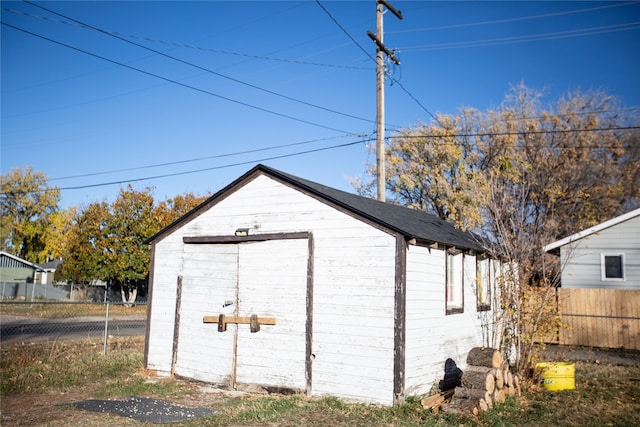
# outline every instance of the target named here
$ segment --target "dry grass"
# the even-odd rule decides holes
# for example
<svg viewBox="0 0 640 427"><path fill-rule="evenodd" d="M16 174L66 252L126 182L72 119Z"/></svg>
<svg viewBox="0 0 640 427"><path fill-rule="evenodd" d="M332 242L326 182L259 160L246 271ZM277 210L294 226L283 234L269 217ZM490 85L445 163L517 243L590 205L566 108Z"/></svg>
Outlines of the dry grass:
<svg viewBox="0 0 640 427"><path fill-rule="evenodd" d="M0 424L4 426L25 425L70 426L139 426L151 424L107 414L98 414L63 406L70 402L92 398L114 398L133 395L159 398L189 406L204 406L217 410L219 414L207 418L176 423L181 426L274 426L289 427L312 426L535 426L640 426L640 366L617 366L603 363L576 362L576 390L549 392L536 385L529 387L518 401L512 399L477 418L432 414L421 407L418 399L411 399L403 406L391 408L345 402L335 398L310 399L303 396L251 395L232 395L203 388L203 384L173 379L157 379L153 373L142 368L143 338L114 338L107 356L102 356L102 341L85 341L3 345L1 349L2 417Z"/></svg>
<svg viewBox="0 0 640 427"><path fill-rule="evenodd" d="M22 395L53 391L66 392L74 388L101 381L105 381L135 372L142 367L142 355L143 337L112 338L107 356L103 355L103 340L59 341L61 342L3 344L0 350L0 373L1 383L0 390L3 396Z"/></svg>
<svg viewBox="0 0 640 427"><path fill-rule="evenodd" d="M13 302L0 304L0 315L7 315L20 316L34 318L50 318L48 319L60 318L105 316L106 306L103 304L81 303L65 303L37 302L31 303L23 302L17 303ZM109 306L109 316L121 316L144 317L146 314L147 305L139 305L132 307L127 307L117 304L113 304Z"/></svg>
<svg viewBox="0 0 640 427"><path fill-rule="evenodd" d="M521 401L519 406L513 408L508 417L512 425L533 426L561 425L568 426L640 426L640 366L617 366L603 363L585 362L576 362L576 389L557 392L549 392L537 386L530 389Z"/></svg>

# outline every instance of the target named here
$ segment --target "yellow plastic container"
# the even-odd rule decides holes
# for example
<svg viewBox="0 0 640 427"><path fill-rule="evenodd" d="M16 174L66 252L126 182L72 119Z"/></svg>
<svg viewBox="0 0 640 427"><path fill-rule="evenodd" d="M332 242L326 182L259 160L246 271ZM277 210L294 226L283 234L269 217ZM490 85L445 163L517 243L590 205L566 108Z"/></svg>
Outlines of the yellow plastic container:
<svg viewBox="0 0 640 427"><path fill-rule="evenodd" d="M536 364L536 371L541 372L543 380L543 387L548 390L571 390L575 389L575 366L573 363L565 362L544 362Z"/></svg>

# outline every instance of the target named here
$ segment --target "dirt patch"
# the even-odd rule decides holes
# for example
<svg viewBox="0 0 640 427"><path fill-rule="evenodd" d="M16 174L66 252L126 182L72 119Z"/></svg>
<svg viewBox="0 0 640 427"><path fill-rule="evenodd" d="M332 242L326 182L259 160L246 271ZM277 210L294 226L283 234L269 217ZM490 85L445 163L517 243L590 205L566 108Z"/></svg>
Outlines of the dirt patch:
<svg viewBox="0 0 640 427"><path fill-rule="evenodd" d="M87 396L82 390L78 390L71 393L62 393L52 394L48 393L23 396L2 396L0 425L5 426L32 426L41 424L46 422L59 420L60 421L71 420L74 416L75 411L62 407L57 406L77 399L81 399Z"/></svg>
<svg viewBox="0 0 640 427"><path fill-rule="evenodd" d="M4 427L23 426L84 426L89 425L97 427L152 425L138 420L108 413L94 413L72 406L77 402L82 401L93 394L93 387L86 387L72 392L65 392L10 396L3 396L1 401L0 420L0 425ZM181 382L183 387L189 390L188 393L168 399L171 403L193 408L198 407L211 408L230 399L247 396L247 392L229 391L200 383L183 380L176 380Z"/></svg>
<svg viewBox="0 0 640 427"><path fill-rule="evenodd" d="M577 346L555 345L547 345L541 355L548 361L580 361L598 363L606 363L621 366L640 366L640 351L636 350L620 349L612 349Z"/></svg>

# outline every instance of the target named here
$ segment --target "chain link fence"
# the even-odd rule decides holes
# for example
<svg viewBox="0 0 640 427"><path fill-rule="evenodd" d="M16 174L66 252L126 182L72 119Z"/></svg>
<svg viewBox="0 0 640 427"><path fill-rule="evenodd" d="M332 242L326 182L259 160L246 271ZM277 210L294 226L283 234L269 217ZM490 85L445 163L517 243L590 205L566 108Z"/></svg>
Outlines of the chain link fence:
<svg viewBox="0 0 640 427"><path fill-rule="evenodd" d="M139 304L129 307L123 304L106 301L101 303L61 301L34 301L16 300L10 301L6 300L0 301L0 341L4 344L26 342L35 343L68 340L101 340L104 344L104 352L106 353L109 338L113 337L136 336L145 336L147 307L146 303Z"/></svg>
<svg viewBox="0 0 640 427"><path fill-rule="evenodd" d="M96 303L105 303L108 301L120 301L123 291L127 298L135 288L135 299L136 303L145 303L147 299L147 284L141 284L134 286L123 288L119 286L108 286L103 281L98 284L44 284L29 282L20 282L0 281L0 301L34 301L38 300L55 301L88 301Z"/></svg>

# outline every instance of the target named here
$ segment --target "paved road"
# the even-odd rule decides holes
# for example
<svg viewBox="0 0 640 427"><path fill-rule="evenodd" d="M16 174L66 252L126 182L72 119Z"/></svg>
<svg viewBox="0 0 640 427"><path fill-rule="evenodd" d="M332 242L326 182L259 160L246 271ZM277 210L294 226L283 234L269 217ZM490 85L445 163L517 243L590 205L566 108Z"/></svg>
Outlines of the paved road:
<svg viewBox="0 0 640 427"><path fill-rule="evenodd" d="M0 325L0 339L1 343L22 342L40 342L62 340L94 338L103 338L105 330L105 318L44 319L13 319L8 321L4 316ZM108 335L113 336L143 336L145 333L146 319L132 318L121 318L119 319L110 319L108 325Z"/></svg>

